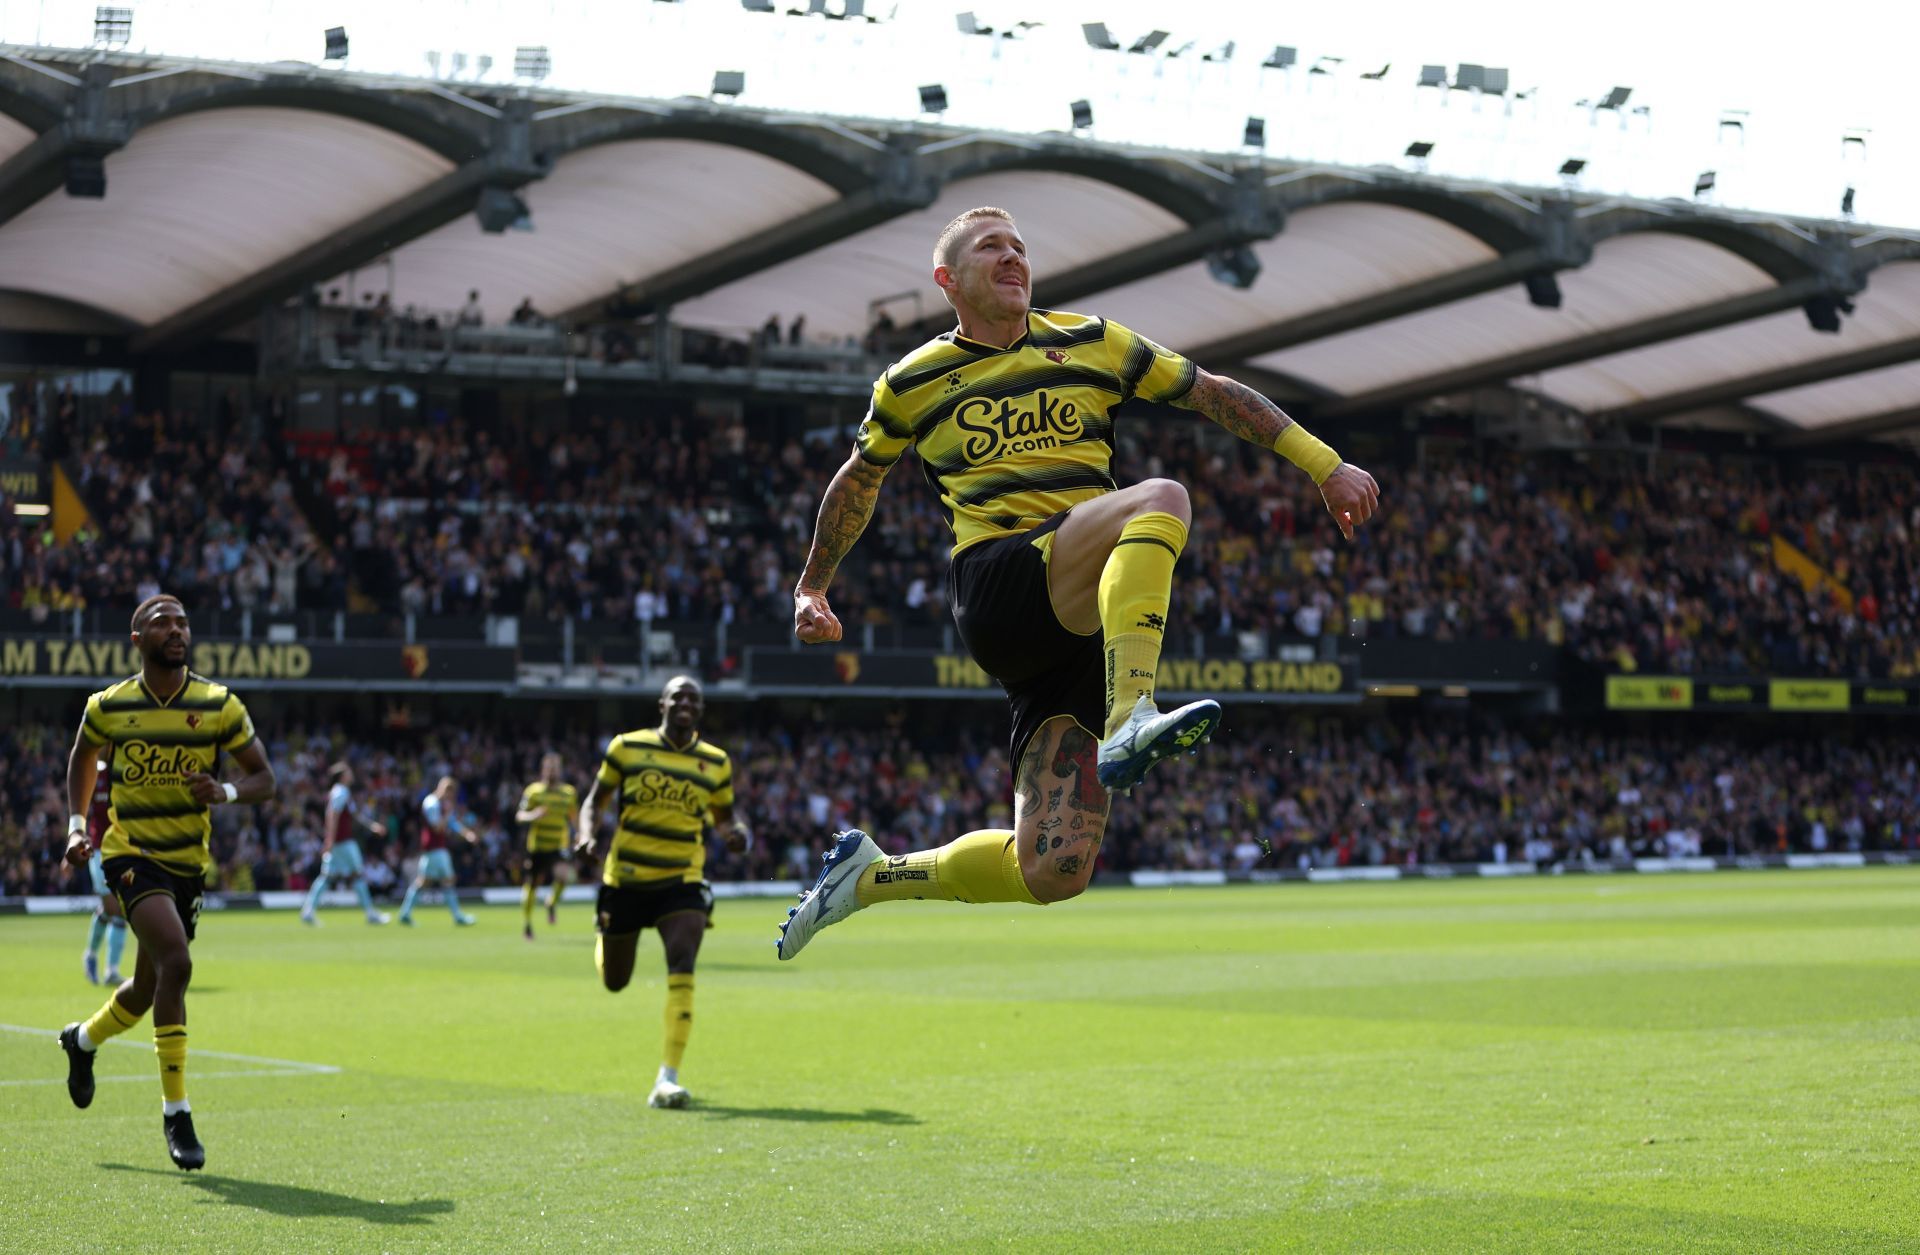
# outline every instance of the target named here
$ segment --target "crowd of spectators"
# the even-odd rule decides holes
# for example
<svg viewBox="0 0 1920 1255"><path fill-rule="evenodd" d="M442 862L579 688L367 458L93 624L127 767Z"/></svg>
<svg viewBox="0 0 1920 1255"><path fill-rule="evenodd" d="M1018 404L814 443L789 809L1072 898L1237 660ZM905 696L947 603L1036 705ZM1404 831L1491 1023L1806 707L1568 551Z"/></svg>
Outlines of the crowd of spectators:
<svg viewBox="0 0 1920 1255"><path fill-rule="evenodd" d="M1496 453L1375 468L1384 487L1381 512L1351 545L1341 540L1304 476L1201 422L1125 422L1114 462L1120 483L1164 474L1190 486L1196 523L1177 575L1168 639L1252 637L1258 649L1284 639L1334 637L1547 641L1614 670L1690 674L1790 674L1906 678L1920 673L1920 489L1906 467L1810 471L1769 460L1599 466L1564 456ZM330 609L782 627L823 488L847 450L845 432L790 439L733 421L449 420L351 438L287 462L255 458L153 414L87 431L74 455L97 525L60 545L41 521L0 519L0 594L12 608L54 612L165 585L197 606ZM944 625L945 516L909 456L834 588L835 608L848 625ZM1810 587L1775 564L1776 537L1831 576Z"/></svg>
<svg viewBox="0 0 1920 1255"><path fill-rule="evenodd" d="M1774 736L1740 739L1674 733L1660 737L1558 721L1504 726L1449 715L1406 719L1286 718L1240 711L1204 757L1167 766L1158 784L1116 804L1099 864L1104 870L1346 866L1452 862L1606 863L1637 857L1920 848L1920 739ZM216 881L230 892L304 887L317 870L329 764L343 757L354 765L362 813L386 824L385 839L359 833L376 890L405 885L419 830L418 802L444 772L460 782L459 805L481 840L454 850L463 884L511 884L523 846L511 816L544 751L559 752L582 795L604 751L605 739L581 733L542 739L513 728L452 722L429 730L350 734L342 727L262 727L280 786L271 804L215 810ZM850 727L801 726L755 716L712 720L711 738L735 757L737 814L754 828L757 846L738 859L710 844L711 879L805 879L837 829L864 827L891 853L939 844L967 831L1012 826L1011 783L996 724L971 718L923 731L895 720ZM0 732L0 893L85 892L84 877L59 863L65 835L64 765L72 729L24 721Z"/></svg>

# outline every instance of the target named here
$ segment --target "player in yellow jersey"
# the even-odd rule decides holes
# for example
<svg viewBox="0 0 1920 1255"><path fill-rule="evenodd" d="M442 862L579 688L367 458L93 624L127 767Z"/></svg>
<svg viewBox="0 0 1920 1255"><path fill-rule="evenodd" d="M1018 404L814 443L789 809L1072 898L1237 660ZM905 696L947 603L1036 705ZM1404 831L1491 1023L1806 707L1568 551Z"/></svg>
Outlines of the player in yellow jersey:
<svg viewBox="0 0 1920 1255"><path fill-rule="evenodd" d="M660 933L667 969L663 1062L647 1102L654 1107L685 1108L690 1098L677 1075L691 1028L695 960L712 913L712 893L704 878L705 842L710 832L721 832L730 851L741 854L752 845L747 826L733 817L734 783L730 756L698 734L705 701L700 685L688 676L675 676L662 688L660 725L614 737L579 812L579 848L582 854L600 858L609 843L598 834L597 812L610 798L619 801L618 828L604 852L604 868L597 906L596 962L606 989L616 993L630 983L640 931L651 925Z"/></svg>
<svg viewBox="0 0 1920 1255"><path fill-rule="evenodd" d="M212 805L267 802L275 793L275 777L246 709L231 691L188 670L191 630L183 605L175 597L159 595L143 601L133 614L131 640L143 663L141 673L90 696L68 763L67 782L70 810L67 862L80 867L90 857L86 818L101 748L111 746L109 824L102 842L102 871L139 943L134 973L90 1020L67 1025L58 1038L69 1059L68 1089L75 1106L86 1108L94 1096L93 1060L100 1043L134 1026L152 1008L163 1093L163 1127L171 1160L184 1170L203 1167L206 1154L195 1133L185 1090L187 1042L184 996L192 975L191 953L208 868ZM224 752L245 774L223 783L213 775Z"/></svg>
<svg viewBox="0 0 1920 1255"><path fill-rule="evenodd" d="M1176 559L1186 543L1192 513L1186 488L1174 481L1154 478L1120 490L1111 476L1112 409L1134 397L1197 411L1235 435L1278 453L1309 473L1346 536L1375 513L1378 486L1261 395L1102 318L1032 308L1027 245L1006 210L978 207L951 220L934 246L932 277L957 314L957 327L911 352L878 380L854 450L825 491L806 565L795 590L795 634L804 643L839 641L843 630L826 597L836 569L865 528L886 473L913 446L954 532L947 592L959 634L974 659L1010 696L1016 802L1013 829L971 832L943 847L885 859L864 832L846 832L827 855L819 878L782 926L777 955L792 959L818 930L876 902L914 898L1043 904L1071 898L1086 888L1106 826L1110 790L1129 791L1160 758L1199 746L1219 724L1218 703L1202 700L1163 714L1154 702L1154 686Z"/></svg>
<svg viewBox="0 0 1920 1255"><path fill-rule="evenodd" d="M542 758L540 779L526 787L515 815L516 822L527 825L527 855L523 869L523 936L533 941L532 914L538 884L550 885L547 901L547 921L550 927L557 924L556 909L562 887L561 862L573 844L572 833L579 801L575 787L560 781L562 763L559 754L549 753Z"/></svg>

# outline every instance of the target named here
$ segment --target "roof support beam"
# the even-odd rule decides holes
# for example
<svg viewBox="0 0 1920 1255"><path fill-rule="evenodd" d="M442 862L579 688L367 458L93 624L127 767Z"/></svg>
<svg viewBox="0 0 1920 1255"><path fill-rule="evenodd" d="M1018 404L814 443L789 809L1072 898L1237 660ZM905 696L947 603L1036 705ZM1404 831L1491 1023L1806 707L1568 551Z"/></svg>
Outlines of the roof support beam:
<svg viewBox="0 0 1920 1255"><path fill-rule="evenodd" d="M1920 337L1891 342L1846 354L1825 357L1754 375L1743 375L1600 412L1596 418L1626 422L1649 421L1692 410L1745 399L1920 360Z"/></svg>
<svg viewBox="0 0 1920 1255"><path fill-rule="evenodd" d="M493 150L376 212L178 312L133 337L129 347L135 354L175 348L212 336L256 313L260 308L295 295L309 285L354 268L473 210L488 189L513 190L546 175L547 163L529 151L524 133L530 105L516 100L513 110L498 122Z"/></svg>
<svg viewBox="0 0 1920 1255"><path fill-rule="evenodd" d="M1394 406L1479 386L1504 382L1793 309L1822 294L1832 294L1830 286L1822 279L1805 278L1772 288L1595 333L1389 385L1344 398L1324 408L1328 416L1343 416Z"/></svg>
<svg viewBox="0 0 1920 1255"><path fill-rule="evenodd" d="M1186 265L1221 249L1240 247L1276 236L1285 222L1278 212L1260 207L1256 203L1248 212L1235 211L1195 224L1186 230L1113 255L1106 256L1036 282L1033 301L1039 308L1054 308Z"/></svg>
<svg viewBox="0 0 1920 1255"><path fill-rule="evenodd" d="M1789 448L1837 443L1864 439L1920 427L1920 407L1908 407L1816 428L1797 429L1791 433L1776 437L1772 442L1776 447Z"/></svg>
<svg viewBox="0 0 1920 1255"><path fill-rule="evenodd" d="M74 89L68 116L48 127L34 141L0 165L0 224L6 223L53 192L67 185L72 195L97 198L105 194L104 158L125 146L132 134L132 123L114 113L106 94L113 69L105 64L86 66L80 86Z"/></svg>
<svg viewBox="0 0 1920 1255"><path fill-rule="evenodd" d="M1529 248L1471 267L1334 306L1318 309L1193 348L1187 355L1200 362L1238 362L1485 293L1523 280L1529 275L1565 268L1547 249Z"/></svg>

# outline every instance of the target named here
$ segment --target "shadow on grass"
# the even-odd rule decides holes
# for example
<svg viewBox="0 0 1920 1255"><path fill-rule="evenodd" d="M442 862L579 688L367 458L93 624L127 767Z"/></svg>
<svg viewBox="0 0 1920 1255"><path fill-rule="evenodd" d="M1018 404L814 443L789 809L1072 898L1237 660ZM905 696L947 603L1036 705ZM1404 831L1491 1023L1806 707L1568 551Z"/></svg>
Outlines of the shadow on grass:
<svg viewBox="0 0 1920 1255"><path fill-rule="evenodd" d="M786 1107L740 1108L697 1103L690 1109L695 1113L719 1120L761 1120L812 1123L868 1123L884 1125L917 1125L923 1123L919 1118L906 1113L879 1109L868 1109L860 1112Z"/></svg>
<svg viewBox="0 0 1920 1255"><path fill-rule="evenodd" d="M249 1181L226 1177L109 1163L97 1165L104 1170L174 1177L222 1202L288 1217L339 1217L380 1224L411 1226L431 1224L431 1217L451 1213L456 1205L450 1200L430 1199L391 1203L365 1200L342 1194L273 1183Z"/></svg>

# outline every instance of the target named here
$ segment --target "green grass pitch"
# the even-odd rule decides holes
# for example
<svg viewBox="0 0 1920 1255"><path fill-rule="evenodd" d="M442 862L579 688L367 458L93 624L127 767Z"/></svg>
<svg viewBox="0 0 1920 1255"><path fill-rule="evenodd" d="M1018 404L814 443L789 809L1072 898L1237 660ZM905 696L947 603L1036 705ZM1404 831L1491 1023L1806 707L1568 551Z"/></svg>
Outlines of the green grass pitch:
<svg viewBox="0 0 1920 1255"><path fill-rule="evenodd" d="M879 907L827 932L794 964L774 962L775 901L723 901L700 964L695 1027L683 1074L697 1105L681 1113L644 1106L658 1060L663 982L657 941L645 938L636 984L614 997L596 985L588 909L575 905L529 946L514 908L482 910L480 927L456 931L441 908L420 909L420 927L372 929L340 910L309 932L288 912L203 916L190 1009L192 1098L210 1166L184 1175L166 1162L148 1023L102 1052L94 1107L72 1110L53 1030L99 1005L79 969L84 917L0 919L0 1021L49 1033L0 1032L0 1251L376 1251L1073 1250L1920 1251L1920 868L1872 870L1098 892L1047 910L924 904Z"/></svg>

